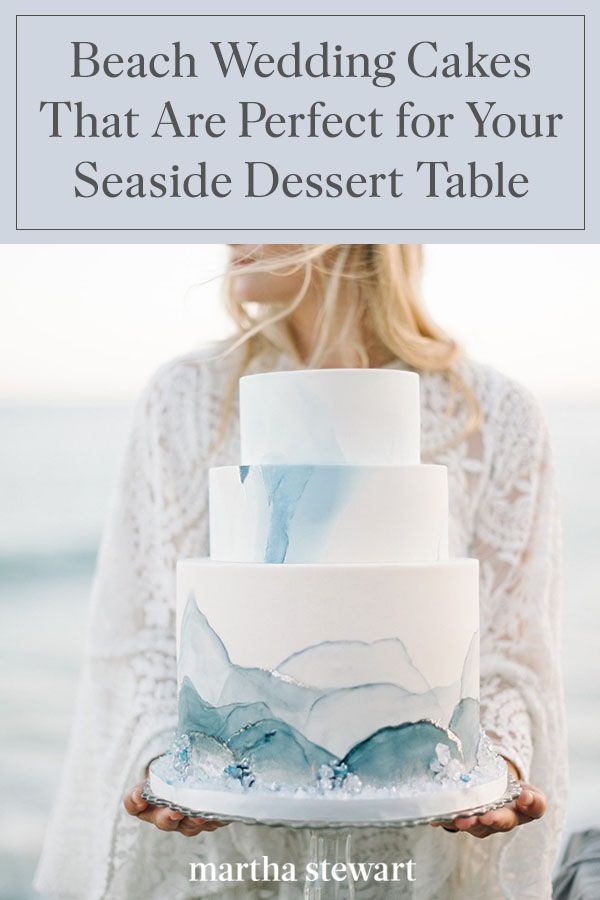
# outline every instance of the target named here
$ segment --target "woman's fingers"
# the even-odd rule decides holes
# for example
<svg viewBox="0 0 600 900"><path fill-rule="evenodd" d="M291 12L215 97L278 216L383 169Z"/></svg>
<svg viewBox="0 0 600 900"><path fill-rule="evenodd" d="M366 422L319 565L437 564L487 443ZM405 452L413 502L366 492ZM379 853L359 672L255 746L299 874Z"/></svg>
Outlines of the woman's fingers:
<svg viewBox="0 0 600 900"><path fill-rule="evenodd" d="M138 818L152 824L160 830L168 832L176 831L185 836L195 836L203 832L212 832L226 823L207 821L203 819L191 819L183 814L167 808L151 807L138 815Z"/></svg>
<svg viewBox="0 0 600 900"><path fill-rule="evenodd" d="M171 809L152 806L142 797L143 784L138 784L124 796L123 803L126 810L129 814L153 825L160 830L168 832L178 831L184 836L194 836L203 832L211 832L228 824L227 822L207 820L202 818L193 818Z"/></svg>
<svg viewBox="0 0 600 900"><path fill-rule="evenodd" d="M180 823L184 818L183 814L167 808L162 808L152 807L138 817L149 822L162 831L169 832L178 830Z"/></svg>
<svg viewBox="0 0 600 900"><path fill-rule="evenodd" d="M503 832L509 831L520 823L516 810L509 806L485 814L479 817L479 824L489 827L492 832L498 831Z"/></svg>
<svg viewBox="0 0 600 900"><path fill-rule="evenodd" d="M137 816L142 812L147 809L149 804L142 796L142 792L143 784L138 784L125 795L123 802L126 810L130 815Z"/></svg>
<svg viewBox="0 0 600 900"><path fill-rule="evenodd" d="M546 799L544 794L540 791L528 785L524 785L523 790L515 802L518 812L528 820L534 820L542 817L546 810Z"/></svg>
<svg viewBox="0 0 600 900"><path fill-rule="evenodd" d="M452 822L452 826L456 828L459 831L467 831L471 828L475 826L477 822L477 816L471 816L469 817L457 818Z"/></svg>
<svg viewBox="0 0 600 900"><path fill-rule="evenodd" d="M178 828L178 832L187 837L193 837L198 835L204 831L204 826L200 825L188 824L181 822Z"/></svg>
<svg viewBox="0 0 600 900"><path fill-rule="evenodd" d="M522 792L516 800L511 804L496 810L491 811L480 816L463 817L455 819L449 827L461 832L466 832L478 838L483 838L496 833L507 832L520 825L526 824L539 818L545 814L546 802L544 794L529 785L524 785Z"/></svg>
<svg viewBox="0 0 600 900"><path fill-rule="evenodd" d="M203 832L212 832L228 824L227 822L216 821L194 818L186 818L181 824L179 828L182 834L189 836L194 836Z"/></svg>
<svg viewBox="0 0 600 900"><path fill-rule="evenodd" d="M202 819L186 817L179 825L179 831L186 836L195 836L203 832L210 832L215 830L220 824Z"/></svg>

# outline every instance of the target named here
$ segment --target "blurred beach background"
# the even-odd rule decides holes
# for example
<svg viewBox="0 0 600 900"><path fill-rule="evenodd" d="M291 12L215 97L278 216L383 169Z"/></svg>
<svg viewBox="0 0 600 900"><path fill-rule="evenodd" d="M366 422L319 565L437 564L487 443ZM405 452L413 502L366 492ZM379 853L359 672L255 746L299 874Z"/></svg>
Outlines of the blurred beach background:
<svg viewBox="0 0 600 900"><path fill-rule="evenodd" d="M134 398L157 365L206 341L227 335L229 326L219 304L220 280L226 258L220 245L92 246L0 246L0 716L3 736L0 751L0 899L7 900L34 898L31 882L60 773L75 698L96 552L127 436ZM427 248L426 302L433 316L463 343L469 353L520 380L533 390L545 410L553 438L563 516L565 568L563 651L570 734L571 789L567 833L600 823L600 653L600 478L597 471L600 454L600 254L596 246L436 245Z"/></svg>

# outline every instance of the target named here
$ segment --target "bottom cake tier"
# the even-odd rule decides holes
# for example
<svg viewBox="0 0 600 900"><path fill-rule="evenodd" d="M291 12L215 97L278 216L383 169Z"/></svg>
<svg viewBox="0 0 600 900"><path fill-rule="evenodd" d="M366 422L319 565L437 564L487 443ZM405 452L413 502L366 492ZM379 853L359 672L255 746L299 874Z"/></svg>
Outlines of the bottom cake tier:
<svg viewBox="0 0 600 900"><path fill-rule="evenodd" d="M478 562L464 559L417 564L294 564L226 563L191 559L178 563L178 647L179 719L177 739L171 752L152 765L151 789L164 800L217 815L280 821L375 821L446 814L496 801L506 789L506 766L481 735L479 720Z"/></svg>

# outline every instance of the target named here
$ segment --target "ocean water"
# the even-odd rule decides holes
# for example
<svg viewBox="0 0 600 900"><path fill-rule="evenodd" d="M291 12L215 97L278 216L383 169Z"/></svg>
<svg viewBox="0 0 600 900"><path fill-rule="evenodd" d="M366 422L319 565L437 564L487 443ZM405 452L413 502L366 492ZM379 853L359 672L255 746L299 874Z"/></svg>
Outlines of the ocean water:
<svg viewBox="0 0 600 900"><path fill-rule="evenodd" d="M35 896L31 882L57 783L70 725L81 659L91 581L99 537L129 428L130 410L108 408L0 408L0 718L3 738L0 742L0 891L1 900L21 900Z"/></svg>
<svg viewBox="0 0 600 900"><path fill-rule="evenodd" d="M0 752L0 899L19 900L35 896L30 885L57 783L71 719L82 652L90 585L99 537L128 432L130 413L126 408L0 408L0 715L3 736ZM562 501L565 551L565 592L563 650L570 733L571 792L568 831L600 824L599 714L600 710L600 596L600 481L597 461L600 457L600 403L583 405L550 404L545 408L553 436Z"/></svg>

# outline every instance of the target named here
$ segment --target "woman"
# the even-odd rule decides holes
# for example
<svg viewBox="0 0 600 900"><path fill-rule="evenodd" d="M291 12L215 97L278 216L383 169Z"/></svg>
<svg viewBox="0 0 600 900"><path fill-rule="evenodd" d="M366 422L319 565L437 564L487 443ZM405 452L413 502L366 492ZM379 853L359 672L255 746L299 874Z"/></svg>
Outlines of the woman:
<svg viewBox="0 0 600 900"><path fill-rule="evenodd" d="M415 245L233 245L228 276L228 303L239 330L239 338L224 348L190 355L161 369L140 401L116 506L101 551L94 593L92 626L78 713L61 792L38 873L38 887L51 895L81 898L184 898L198 896L298 896L299 885L205 884L201 888L188 882L190 861L241 862L268 856L270 861L294 862L300 872L307 853L306 835L292 830L232 825L223 828L148 805L141 797L139 784L151 760L168 749L177 714L174 633L174 568L177 558L208 554L207 469L214 465L234 464L239 456L236 405L237 380L243 373L299 367L409 367L421 373L423 457L449 467L452 555L479 557L481 575L481 722L505 757L513 774L527 783L521 798L506 809L437 827L387 831L360 829L354 837L354 857L366 861L416 860L413 896L427 898L549 898L550 875L561 829L565 789L565 751L562 696L558 661L557 526L547 434L535 405L523 389L489 369L463 359L457 346L426 315L420 303L421 250ZM380 886L368 896L392 897L393 886Z"/></svg>

